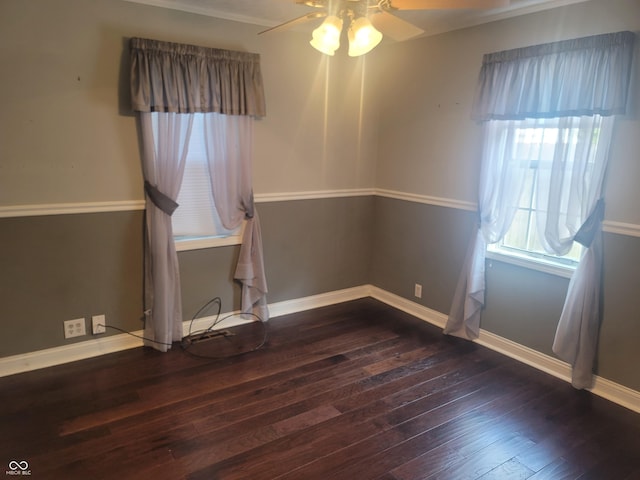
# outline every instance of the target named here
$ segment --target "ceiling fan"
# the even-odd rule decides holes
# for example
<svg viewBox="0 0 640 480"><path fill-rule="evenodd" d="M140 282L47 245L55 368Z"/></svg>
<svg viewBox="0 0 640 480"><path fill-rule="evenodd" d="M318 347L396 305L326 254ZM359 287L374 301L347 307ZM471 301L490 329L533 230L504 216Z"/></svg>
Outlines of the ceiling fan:
<svg viewBox="0 0 640 480"><path fill-rule="evenodd" d="M425 31L415 25L395 15L395 11L420 10L480 9L496 8L509 5L510 0L293 0L297 4L318 8L319 9L260 32L262 34L290 28L315 19L325 18L322 24L314 30L310 44L319 51L328 55L334 55L340 44L340 38L344 21L348 21L349 56L360 56L373 49L385 35L396 41L403 41L421 35Z"/></svg>

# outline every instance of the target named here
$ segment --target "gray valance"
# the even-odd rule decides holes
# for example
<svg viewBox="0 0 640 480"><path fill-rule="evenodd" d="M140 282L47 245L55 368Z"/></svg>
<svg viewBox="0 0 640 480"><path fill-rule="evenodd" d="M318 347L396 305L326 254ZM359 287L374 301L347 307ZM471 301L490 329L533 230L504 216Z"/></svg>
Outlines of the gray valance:
<svg viewBox="0 0 640 480"><path fill-rule="evenodd" d="M144 112L169 112L186 113L213 112L231 115L265 116L266 110L259 54L240 52L138 38L132 38L130 42L131 66L131 93L133 110Z"/></svg>
<svg viewBox="0 0 640 480"><path fill-rule="evenodd" d="M625 113L630 76L635 35L631 32L617 32L493 53L484 55L472 116L474 120L515 120L527 118L545 118L566 116L597 115L605 116Z"/></svg>

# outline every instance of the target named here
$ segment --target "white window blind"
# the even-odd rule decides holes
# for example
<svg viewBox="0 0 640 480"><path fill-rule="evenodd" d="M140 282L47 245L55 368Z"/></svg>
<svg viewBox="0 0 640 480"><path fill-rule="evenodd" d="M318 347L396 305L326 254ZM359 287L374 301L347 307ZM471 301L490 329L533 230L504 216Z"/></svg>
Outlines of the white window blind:
<svg viewBox="0 0 640 480"><path fill-rule="evenodd" d="M222 225L216 210L210 183L204 136L203 114L194 114L194 120L190 139L183 180L177 200L179 206L172 216L172 221L174 236L178 241L191 238L214 237L225 237L238 234L238 230L230 231L225 229Z"/></svg>

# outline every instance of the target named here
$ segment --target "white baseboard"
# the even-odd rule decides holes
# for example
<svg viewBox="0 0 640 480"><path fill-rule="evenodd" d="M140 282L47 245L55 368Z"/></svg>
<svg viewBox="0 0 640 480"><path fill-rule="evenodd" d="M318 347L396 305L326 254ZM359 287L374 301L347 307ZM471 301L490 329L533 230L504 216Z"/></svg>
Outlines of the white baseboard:
<svg viewBox="0 0 640 480"><path fill-rule="evenodd" d="M29 371L76 361L137 347L142 345L142 340L126 334L117 335L75 343L68 345L57 347L6 357L0 359L0 377L6 376ZM131 332L140 335L143 332Z"/></svg>
<svg viewBox="0 0 640 480"><path fill-rule="evenodd" d="M143 346L143 340L132 335L142 336L144 331L135 331L130 334L121 334L79 342L67 345L6 357L0 358L0 377L7 376L76 361ZM369 296L370 289L367 285L274 303L269 305L270 314L272 318L288 314L326 306ZM210 327L214 319L208 317L195 320L192 325L190 320L183 322L183 336L188 335L190 327L192 332L205 330ZM228 327L245 322L239 317L227 320L224 325ZM220 318L232 315L238 315L239 312L221 313Z"/></svg>
<svg viewBox="0 0 640 480"><path fill-rule="evenodd" d="M289 314L322 307L340 303L370 296L371 288L370 284L356 287L295 299L269 304L270 317L273 318Z"/></svg>
<svg viewBox="0 0 640 480"><path fill-rule="evenodd" d="M116 335L9 357L0 358L0 377L57 365L142 346L142 340L127 334ZM412 301L371 285L364 285L357 287L269 304L271 318L367 297L371 297L443 329L448 316ZM565 381L571 382L571 370L569 365L557 359L481 329L477 343ZM634 390L596 375L594 386L590 392L640 414L640 392ZM212 317L194 320L191 330L196 331L208 328L212 322ZM246 321L238 317L225 322L226 327ZM183 326L184 335L188 334L191 321L184 321ZM239 312L230 312L220 316L235 315ZM139 332L131 332L136 335L143 335Z"/></svg>
<svg viewBox="0 0 640 480"><path fill-rule="evenodd" d="M443 329L447 320L447 315L441 313L423 306L405 298L392 293L374 286L370 286L370 296L384 303L394 307L409 314L434 325Z"/></svg>
<svg viewBox="0 0 640 480"><path fill-rule="evenodd" d="M571 383L571 368L569 364L547 355L482 329L481 330L477 343L542 371L567 382ZM443 328L448 316L391 293L371 286L371 296L387 304L412 315L436 326ZM640 392L631 389L599 376L595 376L594 386L590 391L594 394L634 411L640 413Z"/></svg>

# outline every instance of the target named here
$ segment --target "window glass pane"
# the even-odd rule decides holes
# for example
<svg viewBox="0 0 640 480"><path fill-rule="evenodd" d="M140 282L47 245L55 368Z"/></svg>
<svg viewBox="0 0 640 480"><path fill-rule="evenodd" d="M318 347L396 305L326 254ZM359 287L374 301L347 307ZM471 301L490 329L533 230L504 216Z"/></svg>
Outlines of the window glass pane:
<svg viewBox="0 0 640 480"><path fill-rule="evenodd" d="M504 247L505 246L521 250L527 250L528 238L529 210L519 209L515 216L511 227L505 236L501 243Z"/></svg>
<svg viewBox="0 0 640 480"><path fill-rule="evenodd" d="M212 237L227 236L236 234L238 230L232 231L226 230L222 225L214 205L214 201L210 183L204 135L204 124L202 114L195 114L186 162L183 180L177 200L179 206L172 216L172 221L174 236L178 238L193 237Z"/></svg>
<svg viewBox="0 0 640 480"><path fill-rule="evenodd" d="M537 170L534 165L532 165L526 175L525 181L523 186L523 190L520 198L519 207L528 209L532 207L534 200L535 190L534 186L537 173Z"/></svg>
<svg viewBox="0 0 640 480"><path fill-rule="evenodd" d="M574 265L580 258L582 247L576 242L569 253L563 257L547 253L542 246L537 230L535 206L536 202L536 183L540 175L547 177L551 174L552 163L555 156L561 154L567 158L572 158L573 152L582 145L595 144L597 140L582 141L580 136L585 134L578 128L560 128L560 119L529 119L510 123L513 132L511 150L513 163L529 167L518 204L518 210L509 231L498 245L494 246L491 250L528 256L534 260L557 261L564 264ZM565 178L563 182L568 192L570 188L571 178ZM566 215L566 206L563 206L561 215ZM576 174L584 176L586 172L576 172ZM561 202L568 204L564 195Z"/></svg>

